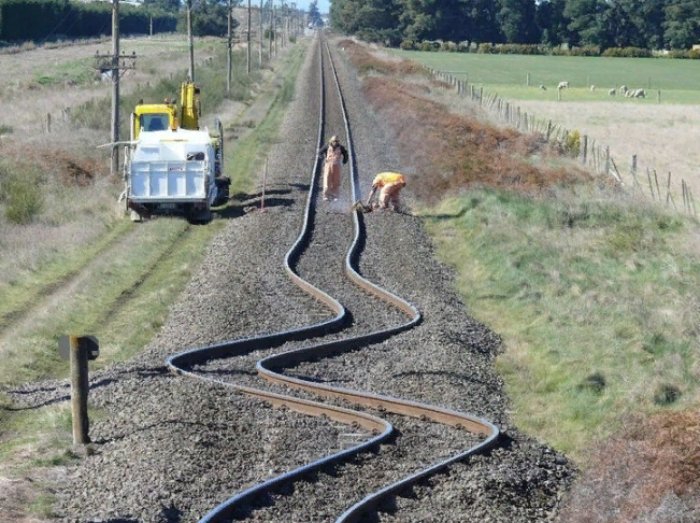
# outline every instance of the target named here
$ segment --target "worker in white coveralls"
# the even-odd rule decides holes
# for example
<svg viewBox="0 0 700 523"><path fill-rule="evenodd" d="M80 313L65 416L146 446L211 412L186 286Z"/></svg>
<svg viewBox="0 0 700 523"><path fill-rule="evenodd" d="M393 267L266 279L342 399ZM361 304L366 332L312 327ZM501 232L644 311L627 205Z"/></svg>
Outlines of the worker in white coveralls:
<svg viewBox="0 0 700 523"><path fill-rule="evenodd" d="M337 136L332 136L328 144L319 150L319 157L325 157L325 162L323 180L323 198L325 201L338 199L340 191L341 177L341 163L346 164L348 160L348 154L346 149L340 142Z"/></svg>
<svg viewBox="0 0 700 523"><path fill-rule="evenodd" d="M372 200L378 191L378 202L376 206L382 209L390 209L398 212L399 202L399 195L401 191L406 185L406 181L403 174L396 172L386 171L388 172L382 172L376 175L372 183L372 188L368 197L367 206L372 206Z"/></svg>

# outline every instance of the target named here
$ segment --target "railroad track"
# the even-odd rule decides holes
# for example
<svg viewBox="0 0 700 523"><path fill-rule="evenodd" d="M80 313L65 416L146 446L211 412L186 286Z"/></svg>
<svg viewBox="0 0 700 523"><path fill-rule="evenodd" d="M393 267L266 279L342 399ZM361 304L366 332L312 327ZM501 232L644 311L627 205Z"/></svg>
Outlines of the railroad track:
<svg viewBox="0 0 700 523"><path fill-rule="evenodd" d="M294 497L276 494L294 483L296 492L305 495L300 480L315 476L317 481L354 481L359 483L358 499L340 499L344 508L336 513L336 521L352 522L380 509L384 502L417 482L493 445L500 433L493 424L476 416L418 402L341 387L338 383L324 383L322 379L308 377L309 365L383 342L421 323L421 314L412 304L360 275L358 266L365 240L362 214L348 212L351 203L360 198L353 137L331 51L320 38L314 54L318 65L318 95L320 99L317 142L319 147L330 134L344 135L350 157L345 193L350 195L350 201L326 208L319 201L318 191L321 163L315 156L312 162L311 177L301 232L285 257L284 266L292 281L331 311L329 316L316 323L278 332L225 342L181 352L168 358L167 365L174 372L223 384L275 406L314 416L324 416L333 421L350 427L361 441L238 493L211 510L201 521L218 522L248 517L252 510L271 512L264 520L297 521ZM397 459L396 441L400 438L415 445L416 458L409 465L396 468L389 474L375 472L392 468L389 463ZM342 276L332 263L323 274L316 274L306 260L319 256L327 260L342 260ZM444 441L434 456L419 454L417 449L427 446L422 433ZM249 373L251 365L270 384L264 388ZM282 345L303 341L303 346L279 352ZM320 520L310 514L306 505L302 512L308 520ZM387 462L378 469L372 463L383 460ZM337 241L339 230L347 241ZM401 453L411 448L402 442Z"/></svg>

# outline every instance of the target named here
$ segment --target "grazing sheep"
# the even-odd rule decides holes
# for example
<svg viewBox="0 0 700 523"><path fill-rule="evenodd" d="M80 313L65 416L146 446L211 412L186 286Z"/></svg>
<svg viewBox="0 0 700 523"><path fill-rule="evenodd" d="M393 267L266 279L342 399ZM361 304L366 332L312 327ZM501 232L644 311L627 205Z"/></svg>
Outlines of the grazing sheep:
<svg viewBox="0 0 700 523"><path fill-rule="evenodd" d="M640 88L633 91L632 92L632 97L637 98L645 98L646 96L645 90Z"/></svg>
<svg viewBox="0 0 700 523"><path fill-rule="evenodd" d="M547 87L545 85L541 84L540 83L539 88L542 90L547 90Z"/></svg>
<svg viewBox="0 0 700 523"><path fill-rule="evenodd" d="M569 82L567 81L560 81L557 87L559 90L570 87L569 86Z"/></svg>
<svg viewBox="0 0 700 523"><path fill-rule="evenodd" d="M596 86L595 85L591 85L590 87L590 91L593 92L596 90Z"/></svg>
<svg viewBox="0 0 700 523"><path fill-rule="evenodd" d="M609 96L616 96L616 89L614 88L610 88L608 92Z"/></svg>
<svg viewBox="0 0 700 523"><path fill-rule="evenodd" d="M628 92L628 89L626 85L621 85L618 91L624 95Z"/></svg>

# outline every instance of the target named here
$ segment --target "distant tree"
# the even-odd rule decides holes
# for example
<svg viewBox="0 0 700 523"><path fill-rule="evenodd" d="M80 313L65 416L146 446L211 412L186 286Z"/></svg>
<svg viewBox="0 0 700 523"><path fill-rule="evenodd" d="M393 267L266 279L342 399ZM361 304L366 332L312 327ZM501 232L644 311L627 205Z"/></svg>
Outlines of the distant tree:
<svg viewBox="0 0 700 523"><path fill-rule="evenodd" d="M396 45L401 41L402 33L399 23L399 6L392 0L334 0L330 7L330 20L333 27L345 33L355 34L364 39Z"/></svg>
<svg viewBox="0 0 700 523"><path fill-rule="evenodd" d="M511 43L531 44L539 42L540 38L540 31L536 23L536 7L535 0L498 0L498 10L496 15L501 31L505 38L506 42Z"/></svg>
<svg viewBox="0 0 700 523"><path fill-rule="evenodd" d="M321 15L319 11L317 1L315 0L310 3L308 14L309 21L312 25L317 26L323 26L323 21Z"/></svg>
<svg viewBox="0 0 700 523"><path fill-rule="evenodd" d="M570 21L567 28L571 33L571 45L598 45L605 46L609 41L609 37L604 29L605 24L609 21L607 14L610 5L604 0L567 0L564 12L564 14Z"/></svg>
<svg viewBox="0 0 700 523"><path fill-rule="evenodd" d="M472 34L469 40L480 43L485 42L501 42L503 39L497 20L497 4L492 0L467 0L468 10L468 15L470 19L472 27Z"/></svg>
<svg viewBox="0 0 700 523"><path fill-rule="evenodd" d="M682 49L688 49L694 44L700 43L700 3L696 0L678 0L669 2L665 9L664 38L666 42L671 48Z"/></svg>
<svg viewBox="0 0 700 523"><path fill-rule="evenodd" d="M143 6L151 9L158 10L166 12L175 13L179 12L181 5L180 0L143 0Z"/></svg>
<svg viewBox="0 0 700 523"><path fill-rule="evenodd" d="M226 36L228 31L228 19L229 13L227 0L195 0L192 4L192 31L194 36ZM184 12L181 21L181 30L185 23ZM235 0L233 5L238 5L241 0ZM234 28L238 23L233 20Z"/></svg>
<svg viewBox="0 0 700 523"><path fill-rule="evenodd" d="M540 29L541 35L541 42L548 45L560 45L564 43L568 44L572 42L572 37L568 27L570 20L564 13L566 0L543 0L537 4L536 18L537 24Z"/></svg>

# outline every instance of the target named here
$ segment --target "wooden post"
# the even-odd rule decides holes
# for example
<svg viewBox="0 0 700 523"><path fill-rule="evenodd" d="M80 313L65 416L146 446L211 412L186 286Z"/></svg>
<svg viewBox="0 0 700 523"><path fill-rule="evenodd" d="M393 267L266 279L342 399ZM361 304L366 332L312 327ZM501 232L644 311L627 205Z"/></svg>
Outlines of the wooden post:
<svg viewBox="0 0 700 523"><path fill-rule="evenodd" d="M232 8L233 10L232 0L228 0L228 11L227 34L227 76L226 93L230 95L231 90L232 76L232 48L233 30L232 21L233 15Z"/></svg>
<svg viewBox="0 0 700 523"><path fill-rule="evenodd" d="M688 200L687 202L686 184L684 179L682 179L682 192L683 206L685 211L687 212L689 211Z"/></svg>
<svg viewBox="0 0 700 523"><path fill-rule="evenodd" d="M194 52L193 38L192 27L192 0L186 0L186 18L188 39L189 57L189 69L188 73L190 82L195 82L195 75Z"/></svg>
<svg viewBox="0 0 700 523"><path fill-rule="evenodd" d="M549 121L548 119L546 134L546 139L549 143L552 127L552 123L551 118Z"/></svg>
<svg viewBox="0 0 700 523"><path fill-rule="evenodd" d="M47 124L46 129L49 134L51 133L51 114L49 113L47 113Z"/></svg>
<svg viewBox="0 0 700 523"><path fill-rule="evenodd" d="M587 135L583 135L582 152L582 165L586 165L587 161L588 143L588 139Z"/></svg>
<svg viewBox="0 0 700 523"><path fill-rule="evenodd" d="M641 189L639 182L637 178L637 156L633 154L632 158L631 167L631 173L633 178L634 186L637 188Z"/></svg>
<svg viewBox="0 0 700 523"><path fill-rule="evenodd" d="M526 86L530 87L530 74L529 71L526 75Z"/></svg>
<svg viewBox="0 0 700 523"><path fill-rule="evenodd" d="M247 5L247 32L246 43L246 71L249 76L251 72L251 8L251 0L248 0Z"/></svg>
<svg viewBox="0 0 700 523"><path fill-rule="evenodd" d="M654 200L655 199L653 186L651 178L651 174L649 168L646 169L647 174L648 182L649 187L652 200Z"/></svg>
<svg viewBox="0 0 700 523"><path fill-rule="evenodd" d="M119 113L120 83L119 57L120 53L119 12L119 4L118 0L113 0L112 9L112 65L111 74L112 88L111 111L111 138L112 142L111 155L111 175L114 176L119 172L119 150L116 144L119 140L120 133L119 124L120 117Z"/></svg>
<svg viewBox="0 0 700 523"><path fill-rule="evenodd" d="M88 357L87 350L80 343L79 336L69 336L70 354L71 380L71 394L72 424L73 440L74 444L85 444L90 443L89 432L89 426L87 404L89 386L88 377Z"/></svg>
<svg viewBox="0 0 700 523"><path fill-rule="evenodd" d="M676 206L670 190L671 180L671 173L669 170L668 174L667 183L667 191L666 204L668 207L669 201L673 206L676 210Z"/></svg>
<svg viewBox="0 0 700 523"><path fill-rule="evenodd" d="M657 173L655 169L653 169L655 183L656 189L656 194L658 195L659 201L661 200L661 196L658 179Z"/></svg>
<svg viewBox="0 0 700 523"><path fill-rule="evenodd" d="M605 171L606 175L609 175L610 171L610 153L609 146L606 146L605 155Z"/></svg>
<svg viewBox="0 0 700 523"><path fill-rule="evenodd" d="M694 199L692 195L692 191L688 185L687 188L688 197L691 209L693 216L697 217L697 211L695 205Z"/></svg>
<svg viewBox="0 0 700 523"><path fill-rule="evenodd" d="M268 164L269 160L267 158L266 160L265 169L263 175L262 187L261 196L261 202L260 211L263 212L265 211L265 199L266 185L266 181L268 169Z"/></svg>
<svg viewBox="0 0 700 523"><path fill-rule="evenodd" d="M260 0L259 15L259 69L262 69L263 63L263 49L264 45L263 28L263 0Z"/></svg>

